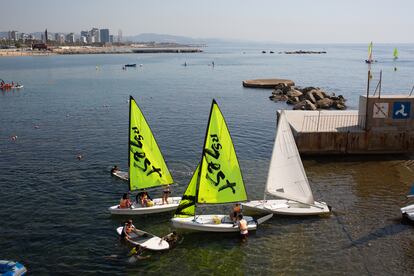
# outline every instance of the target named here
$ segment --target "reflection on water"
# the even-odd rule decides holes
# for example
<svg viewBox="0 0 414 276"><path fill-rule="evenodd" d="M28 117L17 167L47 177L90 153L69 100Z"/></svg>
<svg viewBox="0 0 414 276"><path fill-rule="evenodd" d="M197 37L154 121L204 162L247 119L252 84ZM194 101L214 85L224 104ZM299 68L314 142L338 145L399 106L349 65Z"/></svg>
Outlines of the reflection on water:
<svg viewBox="0 0 414 276"><path fill-rule="evenodd" d="M1 217L0 236L0 258L19 260L35 275L65 273L73 275L96 274L182 274L221 275L225 274L298 275L304 274L343 275L414 274L414 228L399 224L399 208L409 203L404 197L414 178L413 161L400 156L386 157L352 158L334 157L305 159L304 164L316 199L324 201L333 207L333 215L325 218L298 218L276 217L264 224L243 243L234 235L202 234L198 233L186 234L182 243L170 252L151 253L151 258L130 264L126 255L130 251L118 239L115 230L126 218L109 216L107 208L117 202L128 184L109 176L109 169L115 164L125 169L127 165L128 96L132 94L138 102L151 126L176 183L172 192L177 195L183 192L200 158L211 99L216 98L229 125L250 199L262 199L275 132L275 110L288 107L284 104L268 101L269 91L246 89L240 86L243 79L272 76L292 78L302 85L331 87L348 98L350 106L357 106L357 96L364 85L366 67L361 61L367 51L365 46L329 46L327 56L264 56L247 49L247 55L230 49L191 55L113 55L0 58L0 74L4 80L12 79L24 84L24 90L0 93L0 213ZM173 231L169 222L170 214L133 218L137 227L161 236ZM385 86L403 89L414 71L411 60L404 63ZM132 61L145 64L137 70L121 70L121 65ZM226 206L217 206L216 210L228 212ZM179 66L185 61L198 66ZM214 69L206 65L213 60L216 65ZM384 62L384 70L393 65ZM19 137L14 141L9 138L14 135Z"/></svg>

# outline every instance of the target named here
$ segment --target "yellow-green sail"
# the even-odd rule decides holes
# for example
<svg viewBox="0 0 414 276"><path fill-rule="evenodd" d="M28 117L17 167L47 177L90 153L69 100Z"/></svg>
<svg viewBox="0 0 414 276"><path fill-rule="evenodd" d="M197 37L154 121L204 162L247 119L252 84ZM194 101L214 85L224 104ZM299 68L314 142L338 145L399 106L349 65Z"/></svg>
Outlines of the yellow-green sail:
<svg viewBox="0 0 414 276"><path fill-rule="evenodd" d="M173 183L173 180L160 150L149 126L144 116L133 97L131 95L130 100L130 115L129 138L129 186L130 190L144 189Z"/></svg>
<svg viewBox="0 0 414 276"><path fill-rule="evenodd" d="M240 168L231 137L227 126L223 116L215 100L213 100L205 140L202 160L200 170L199 184L197 198L198 203L206 204L225 203L247 201L247 196Z"/></svg>
<svg viewBox="0 0 414 276"><path fill-rule="evenodd" d="M197 188L197 184L199 173L199 169L200 165L198 165L188 185L186 190L183 195L180 201L179 205L176 210L175 213L174 217L187 217L194 216L195 214L196 192Z"/></svg>
<svg viewBox="0 0 414 276"><path fill-rule="evenodd" d="M398 59L398 52L397 48L394 48L393 54L394 58L394 59Z"/></svg>

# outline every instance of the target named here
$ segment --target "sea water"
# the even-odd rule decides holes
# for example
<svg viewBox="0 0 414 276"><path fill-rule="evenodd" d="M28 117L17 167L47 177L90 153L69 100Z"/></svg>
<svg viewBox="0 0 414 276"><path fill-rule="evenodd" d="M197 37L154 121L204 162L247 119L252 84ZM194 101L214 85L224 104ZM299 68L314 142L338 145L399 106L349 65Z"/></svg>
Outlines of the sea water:
<svg viewBox="0 0 414 276"><path fill-rule="evenodd" d="M66 273L73 275L98 274L145 274L254 275L297 274L348 275L414 274L414 228L399 223L399 208L407 204L404 196L414 178L412 161L403 156L305 158L304 163L315 198L326 202L333 207L333 215L327 218L307 218L275 217L250 235L247 242L241 243L236 234L211 234L189 233L175 249L164 253L150 253L151 257L132 264L127 260L128 246L118 240L115 230L126 218L111 217L106 208L118 203L121 196L128 188L127 183L110 177L109 170L115 163L124 170L127 166L128 142L128 101L130 94L134 97L146 116L177 185L173 187L173 195L181 196L201 156L205 131L212 99L216 99L227 121L241 166L249 198L262 199L275 132L277 110L292 108L283 102L275 103L269 100L271 90L242 88L242 80L260 78L285 78L293 80L298 86L315 86L345 97L348 109L357 109L359 95L365 95L368 65L364 61L367 55L367 45L279 45L223 45L204 48L204 53L87 55L0 58L0 79L24 84L23 90L0 91L0 258L16 260L25 264L33 275ZM378 82L380 69L383 73L382 94L409 94L414 82L414 45L386 45L374 46L374 58L379 61L372 65L371 94ZM135 217L134 222L138 228L163 236L173 230L169 222L171 214ZM328 51L320 55L285 55L278 52L300 50ZM397 46L401 57L393 62L392 53ZM121 69L127 63L143 64L135 68ZM161 190L155 190L152 195L161 195ZM215 210L229 212L221 206Z"/></svg>

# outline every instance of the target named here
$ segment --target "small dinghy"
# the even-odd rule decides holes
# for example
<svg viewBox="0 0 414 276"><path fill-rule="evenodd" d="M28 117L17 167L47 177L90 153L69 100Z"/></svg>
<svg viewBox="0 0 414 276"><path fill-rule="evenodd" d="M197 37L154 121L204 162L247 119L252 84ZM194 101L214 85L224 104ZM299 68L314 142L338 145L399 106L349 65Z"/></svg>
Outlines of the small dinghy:
<svg viewBox="0 0 414 276"><path fill-rule="evenodd" d="M284 111L282 111L279 117L278 126L271 159L269 169L264 196L265 200L258 200L247 202L242 204L244 210L248 211L271 212L278 215L301 216L329 214L331 210L326 203L315 201L295 141ZM271 195L280 199L266 199L266 195Z"/></svg>
<svg viewBox="0 0 414 276"><path fill-rule="evenodd" d="M124 67L135 67L138 65L134 64L125 64Z"/></svg>
<svg viewBox="0 0 414 276"><path fill-rule="evenodd" d="M118 170L111 173L111 174L116 177L120 179L125 181L129 181L129 173L125 171Z"/></svg>
<svg viewBox="0 0 414 276"><path fill-rule="evenodd" d="M174 216L171 220L173 226L178 229L182 229L209 232L240 232L238 225L230 219L230 215L216 214L196 215L196 210L199 205L207 205L232 203L246 201L247 197L246 191L240 168L234 147L227 125L221 112L215 100L213 100L210 113L209 122L207 128L201 160L196 169L184 193ZM270 214L256 221L252 217L244 216L243 217L247 224L247 230L255 230L259 224L271 218L274 214Z"/></svg>
<svg viewBox="0 0 414 276"><path fill-rule="evenodd" d="M5 260L0 260L0 275L5 276L16 276L25 275L27 271L27 270L24 265L18 262L11 261Z"/></svg>
<svg viewBox="0 0 414 276"><path fill-rule="evenodd" d="M140 215L160 213L167 212L171 212L175 210L178 206L181 199L181 197L169 197L168 200L168 204L162 204L162 198L156 198L151 201L155 204L152 206L146 207L142 207L138 202L134 202L130 208L119 208L119 205L115 205L108 208L109 212L113 215Z"/></svg>
<svg viewBox="0 0 414 276"><path fill-rule="evenodd" d="M129 135L128 139L129 157L128 161L129 165L129 173L116 170L111 173L120 178L128 181L128 187L129 191L139 191L143 194L148 188L164 187L163 194L168 193L168 204L162 204L162 198L154 198L149 206L142 207L139 201L134 203L128 208L119 208L119 205L115 205L108 208L109 212L113 215L137 215L152 214L172 211L176 209L181 198L179 197L170 197L171 191L167 187L174 183L172 176L169 170L159 147L151 130L149 125L134 98L130 95L129 106L130 110L129 114Z"/></svg>
<svg viewBox="0 0 414 276"><path fill-rule="evenodd" d="M414 204L412 204L401 208L402 217L403 221L408 221L406 222L414 223ZM408 195L407 194L407 198L413 198L414 196L414 185L413 185Z"/></svg>
<svg viewBox="0 0 414 276"><path fill-rule="evenodd" d="M130 234L131 238L127 240L132 244L134 245L138 245L146 249L156 251L168 250L170 247L169 243L159 237L147 232L141 230L137 230L137 231ZM122 226L117 228L117 232L120 237L122 234L123 228Z"/></svg>

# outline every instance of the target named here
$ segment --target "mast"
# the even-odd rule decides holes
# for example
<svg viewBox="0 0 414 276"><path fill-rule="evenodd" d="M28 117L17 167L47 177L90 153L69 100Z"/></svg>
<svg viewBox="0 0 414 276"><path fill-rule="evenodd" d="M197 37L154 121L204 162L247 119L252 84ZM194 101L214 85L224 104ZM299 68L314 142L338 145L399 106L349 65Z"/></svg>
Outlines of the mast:
<svg viewBox="0 0 414 276"><path fill-rule="evenodd" d="M217 104L214 98L211 105L209 117L206 129L204 140L202 150L201 159L199 164L200 168L198 172L196 188L195 199L195 205L194 220L196 216L198 198L199 190L200 179L201 173L201 169L203 164L204 156L204 151L206 142L211 120L211 116L213 111L214 104Z"/></svg>
<svg viewBox="0 0 414 276"><path fill-rule="evenodd" d="M130 96L129 101L129 119L128 136L128 142L127 146L128 154L128 190L131 191L131 180L130 165L131 159L130 161L131 156L130 151L130 143L131 119L131 107L133 98L131 94Z"/></svg>

